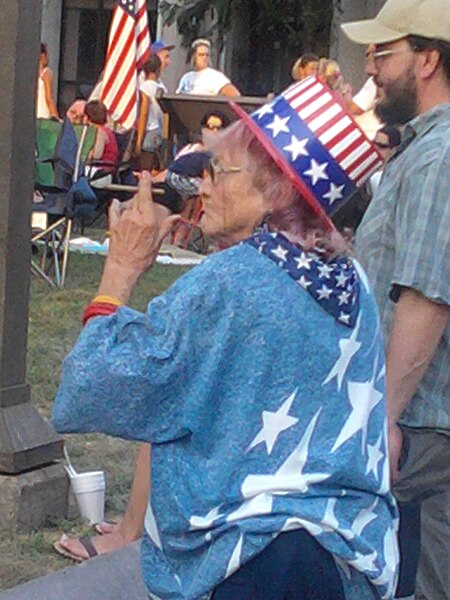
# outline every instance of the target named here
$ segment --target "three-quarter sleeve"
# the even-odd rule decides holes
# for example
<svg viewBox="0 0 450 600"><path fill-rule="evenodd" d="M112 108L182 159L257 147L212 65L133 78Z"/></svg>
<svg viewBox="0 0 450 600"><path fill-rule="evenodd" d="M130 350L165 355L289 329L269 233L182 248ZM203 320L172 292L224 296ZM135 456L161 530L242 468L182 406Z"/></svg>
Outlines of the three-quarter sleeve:
<svg viewBox="0 0 450 600"><path fill-rule="evenodd" d="M97 317L88 322L71 352L64 361L61 382L54 406L53 419L56 429L61 433L94 431L133 440L160 442L176 439L190 433L184 414L189 410L186 390L196 391L199 348L205 345L210 332L205 324L213 321L216 308L214 293L205 295L203 288L194 278L194 284L185 286L181 283L149 304L147 313L143 314L123 306L113 316Z"/></svg>

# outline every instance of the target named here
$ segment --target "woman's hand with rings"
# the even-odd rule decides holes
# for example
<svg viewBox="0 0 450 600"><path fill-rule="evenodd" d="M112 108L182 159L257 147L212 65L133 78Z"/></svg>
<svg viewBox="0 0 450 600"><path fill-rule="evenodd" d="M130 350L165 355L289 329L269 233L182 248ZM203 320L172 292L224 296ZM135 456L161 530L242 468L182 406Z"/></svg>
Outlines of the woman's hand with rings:
<svg viewBox="0 0 450 600"><path fill-rule="evenodd" d="M116 199L112 202L109 212L110 245L103 275L98 294L114 296L125 304L128 300L132 289L141 275L151 267L155 260L162 242L179 219L179 216L171 216L166 208L153 203L151 187L151 178L149 172L143 172L140 179L138 192L132 200L123 207Z"/></svg>

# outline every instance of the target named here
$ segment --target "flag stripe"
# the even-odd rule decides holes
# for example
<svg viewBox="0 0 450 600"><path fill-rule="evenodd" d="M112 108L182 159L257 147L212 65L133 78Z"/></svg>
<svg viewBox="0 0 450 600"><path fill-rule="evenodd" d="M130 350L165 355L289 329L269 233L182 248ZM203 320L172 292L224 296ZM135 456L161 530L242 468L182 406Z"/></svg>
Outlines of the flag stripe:
<svg viewBox="0 0 450 600"><path fill-rule="evenodd" d="M282 95L286 100L291 100L297 97L300 93L304 93L308 88L316 84L316 80L313 78L308 78L304 80L289 87Z"/></svg>
<svg viewBox="0 0 450 600"><path fill-rule="evenodd" d="M358 179L360 180L364 172L373 169L373 166L378 163L381 167L381 163L379 162L378 155L373 151L359 166L352 171L349 175L353 180Z"/></svg>
<svg viewBox="0 0 450 600"><path fill-rule="evenodd" d="M368 142L364 142L364 143L358 146L358 148L348 155L341 163L342 169L343 167L347 172L351 166L370 148L370 144Z"/></svg>
<svg viewBox="0 0 450 600"><path fill-rule="evenodd" d="M107 53L105 63L101 99L105 104L113 119L128 129L135 125L137 116L138 90L138 82L137 71L148 58L150 54L150 38L147 13L146 0L117 0L114 10L109 33Z"/></svg>
<svg viewBox="0 0 450 600"><path fill-rule="evenodd" d="M360 139L353 142L342 154L336 158L342 165L342 162L346 157L352 155L350 154L355 154L358 149L361 150L361 141ZM368 149L361 153L356 160L351 163L351 168L354 169L359 165L372 150L369 144ZM349 170L349 166L346 169L347 173Z"/></svg>
<svg viewBox="0 0 450 600"><path fill-rule="evenodd" d="M124 69L127 70L128 65L124 64L127 60L134 63L135 58L131 55L128 55L129 51L132 47L133 41L133 23L128 19L121 30L121 39L120 44L116 44L114 48L112 48L110 58L105 69L105 75L103 89L103 94L104 98L107 98L110 91L114 88L113 94L116 94L116 87L118 84L118 79L119 73L122 78Z"/></svg>
<svg viewBox="0 0 450 600"><path fill-rule="evenodd" d="M319 136L319 140L320 140L322 144L326 145L329 143L344 130L346 130L349 125L353 125L351 119L346 115L341 119L337 123L326 129L326 130L323 134Z"/></svg>
<svg viewBox="0 0 450 600"><path fill-rule="evenodd" d="M316 84L305 91L301 90L293 98L290 102L291 106L296 110L308 102L315 97L320 95L322 91L320 84Z"/></svg>
<svg viewBox="0 0 450 600"><path fill-rule="evenodd" d="M329 125L332 118L339 114L340 116L343 112L342 109L339 105L335 104L326 111L318 117L317 117L307 124L313 132L315 132L326 125Z"/></svg>
<svg viewBox="0 0 450 600"><path fill-rule="evenodd" d="M110 40L108 44L108 49L107 53L106 64L108 62L112 54L119 43L123 30L128 20L126 13L122 11L118 6L116 6L113 15L112 26L111 24Z"/></svg>
<svg viewBox="0 0 450 600"><path fill-rule="evenodd" d="M339 160L339 155L350 150L350 147L354 146L355 141L359 143L362 137L361 133L355 129L351 129L350 133L349 133L342 139L338 140L337 143L332 146L329 146L329 150L332 156L338 160Z"/></svg>
<svg viewBox="0 0 450 600"><path fill-rule="evenodd" d="M308 106L298 111L299 116L304 120L308 122L308 118L312 118L312 115L320 109L322 109L322 113L324 110L324 106L327 105L330 107L333 100L331 94L326 93L319 96L319 98L310 103Z"/></svg>
<svg viewBox="0 0 450 600"><path fill-rule="evenodd" d="M315 78L311 77L290 87L269 105L254 113L253 118L255 124L284 158L289 168L297 174L299 182L298 188L311 204L318 203L328 214L339 209L356 189L380 164L380 158L376 150L353 120L347 113L343 104L336 99L330 89Z"/></svg>

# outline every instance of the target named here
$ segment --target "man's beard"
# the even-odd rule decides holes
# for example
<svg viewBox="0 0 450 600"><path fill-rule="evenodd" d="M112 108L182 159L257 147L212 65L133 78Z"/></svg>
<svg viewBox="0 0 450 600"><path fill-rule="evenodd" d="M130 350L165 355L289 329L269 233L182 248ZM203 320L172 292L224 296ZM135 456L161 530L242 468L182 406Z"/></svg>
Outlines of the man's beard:
<svg viewBox="0 0 450 600"><path fill-rule="evenodd" d="M408 69L403 78L385 85L383 87L385 98L378 103L375 108L375 112L382 122L388 125L403 125L415 117L418 113L417 87L412 69Z"/></svg>

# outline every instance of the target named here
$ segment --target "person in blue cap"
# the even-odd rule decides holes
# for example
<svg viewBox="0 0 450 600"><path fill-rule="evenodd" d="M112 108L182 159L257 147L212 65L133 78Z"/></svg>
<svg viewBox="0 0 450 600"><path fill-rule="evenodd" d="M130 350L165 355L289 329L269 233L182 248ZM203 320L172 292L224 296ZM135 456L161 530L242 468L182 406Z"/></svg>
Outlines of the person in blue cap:
<svg viewBox="0 0 450 600"><path fill-rule="evenodd" d="M397 573L396 508L389 486L389 462L387 458L384 351L375 301L362 268L351 256L329 217L381 162L377 152L331 94L317 79L310 78L296 84L250 116L233 106L241 120L204 140L212 157L204 170L202 230L222 249L180 279L141 313L125 306L138 280L154 263L160 243L174 223L174 216L161 220L152 201L151 178L144 173L136 198L124 211L114 201L110 213L111 244L98 294L83 314L84 330L65 361L52 421L60 433L95 431L152 444L151 487L142 543L142 572L151 599L167 600L392 599Z"/></svg>
<svg viewBox="0 0 450 600"><path fill-rule="evenodd" d="M176 46L167 44L161 39L157 39L152 43L151 48L151 54L154 54L158 56L161 62L161 66L160 71L162 75L166 69L167 69L170 63L170 51L174 49ZM166 94L168 92L167 88L159 77L158 83L163 89Z"/></svg>

